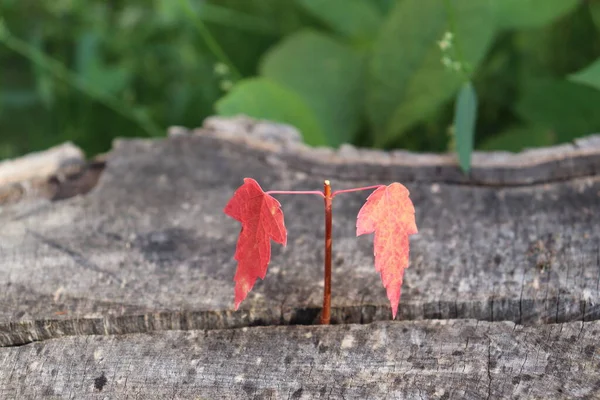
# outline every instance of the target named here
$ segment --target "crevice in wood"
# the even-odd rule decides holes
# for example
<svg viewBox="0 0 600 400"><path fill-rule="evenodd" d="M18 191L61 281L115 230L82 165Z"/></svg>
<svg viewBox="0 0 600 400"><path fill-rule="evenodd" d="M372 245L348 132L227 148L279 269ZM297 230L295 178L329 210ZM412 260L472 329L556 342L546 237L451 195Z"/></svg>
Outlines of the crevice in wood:
<svg viewBox="0 0 600 400"><path fill-rule="evenodd" d="M487 399L489 400L491 396L492 390L492 381L491 366L492 360L491 351L491 347L492 343L490 338L488 338L488 355L487 370L488 386L488 390Z"/></svg>
<svg viewBox="0 0 600 400"><path fill-rule="evenodd" d="M22 181L17 181L6 184L0 185L0 206L14 204L29 200L38 199L46 199L52 201L58 201L89 193L97 184L101 175L106 167L106 162L103 155L95 158L89 161L79 160L68 160L61 164L58 169L49 175L43 176L35 176L34 172L31 173L32 177Z"/></svg>
<svg viewBox="0 0 600 400"><path fill-rule="evenodd" d="M260 326L306 325L319 325L321 307L313 307L286 309L282 309L272 312L253 309L234 312L230 310L218 311L180 311L137 314L99 318L73 318L14 321L0 324L0 347L9 347L67 336L82 335L113 335L178 330L204 330L235 329ZM539 309L534 313L530 308L529 317L523 320L519 313L495 315L492 321L490 309L479 309L475 304L458 304L462 312L456 314L445 302L437 303L420 305L421 313L417 313L409 304L400 304L397 321L422 320L457 320L470 319L501 323L507 321L526 326L556 323L556 317L553 311L544 316L540 313L545 309L544 304L538 304ZM360 306L331 307L331 325L356 324L368 324L379 321L391 321L391 313L389 307L364 304ZM562 316L560 323L567 322L600 320L600 307L589 304L567 308L572 310L581 309L586 310L588 317L577 313ZM558 299L549 298L547 304L554 304ZM424 309L438 309L433 313L425 313ZM518 310L517 304L508 308Z"/></svg>
<svg viewBox="0 0 600 400"><path fill-rule="evenodd" d="M106 166L106 160L99 158L86 163L84 167L76 173L66 176L62 179L55 175L49 179L49 183L56 185L56 189L51 199L53 201L57 201L67 199L79 195L84 195L90 192L97 184Z"/></svg>

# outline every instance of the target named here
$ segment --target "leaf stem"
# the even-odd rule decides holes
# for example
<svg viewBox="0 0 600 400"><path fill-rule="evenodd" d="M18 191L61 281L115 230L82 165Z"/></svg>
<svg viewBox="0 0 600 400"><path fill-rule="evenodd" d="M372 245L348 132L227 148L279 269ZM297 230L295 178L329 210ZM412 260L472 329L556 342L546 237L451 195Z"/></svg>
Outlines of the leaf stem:
<svg viewBox="0 0 600 400"><path fill-rule="evenodd" d="M330 324L331 283L332 245L332 201L333 197L331 191L330 181L325 179L324 184L325 223L325 247L324 270L324 292L323 307L321 315L320 323L326 325Z"/></svg>
<svg viewBox="0 0 600 400"><path fill-rule="evenodd" d="M264 193L271 195L274 194L308 194L317 195L325 199L325 195L320 191L278 191L274 190L272 191L268 191Z"/></svg>
<svg viewBox="0 0 600 400"><path fill-rule="evenodd" d="M335 191L331 196L333 198L337 195L342 193L346 193L360 191L375 189L376 189L385 185L374 185L372 186L364 187L348 189L340 190Z"/></svg>

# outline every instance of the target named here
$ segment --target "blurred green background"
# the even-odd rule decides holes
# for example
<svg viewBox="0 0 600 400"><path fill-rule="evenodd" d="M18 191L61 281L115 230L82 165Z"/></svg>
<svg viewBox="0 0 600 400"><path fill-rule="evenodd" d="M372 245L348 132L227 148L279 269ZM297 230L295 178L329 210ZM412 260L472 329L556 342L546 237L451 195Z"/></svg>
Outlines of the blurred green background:
<svg viewBox="0 0 600 400"><path fill-rule="evenodd" d="M295 124L308 144L337 146L345 142L363 146L433 152L457 151L464 169L468 171L471 148L517 151L527 147L552 145L600 131L600 0L161 0L0 0L0 158L11 157L70 140L83 148L89 156L108 150L113 138L127 136L164 136L168 125L200 126L204 118L212 114L232 115L240 113Z"/></svg>

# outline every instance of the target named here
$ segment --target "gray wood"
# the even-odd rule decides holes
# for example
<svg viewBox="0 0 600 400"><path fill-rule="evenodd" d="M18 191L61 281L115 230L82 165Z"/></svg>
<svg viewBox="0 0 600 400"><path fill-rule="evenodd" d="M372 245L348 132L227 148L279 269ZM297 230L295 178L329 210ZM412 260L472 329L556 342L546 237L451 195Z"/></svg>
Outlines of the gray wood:
<svg viewBox="0 0 600 400"><path fill-rule="evenodd" d="M148 334L67 337L16 347L0 349L0 397L8 399L50 398L55 399L367 399L600 399L600 351L598 347L599 322L578 322L525 327L508 322L483 322L471 320L442 321L384 322L365 325L263 327L207 331L173 331Z"/></svg>
<svg viewBox="0 0 600 400"><path fill-rule="evenodd" d="M322 299L323 231L323 201L312 196L280 196L289 233L287 248L273 244L273 257L265 281L259 280L237 313L233 311L234 254L239 224L222 213L222 208L246 175L257 179L264 189L320 189L324 178L331 179L335 189L403 181L412 193L419 233L411 238L411 267L406 271L398 318L407 320L472 318L493 321L507 320L523 324L596 320L600 312L600 176L578 177L523 187L447 183L445 176L436 181L402 180L393 167L379 179L371 179L372 171L361 164L345 164L345 175L354 179L339 178L337 166L328 174L308 173L318 163L298 158L288 164L288 154L281 151L296 142L294 130L266 124L241 127L242 132L217 135L214 128L192 134L173 134L169 139L117 141L98 184L90 193L62 201L6 206L0 212L0 345L12 345L68 335L128 333L180 329L214 329L258 325L309 324L317 321ZM372 237L355 237L355 217L368 193L352 193L338 196L334 202L334 259L332 313L333 322L366 322L391 318L389 303L373 264ZM370 163L385 162L385 157L373 158Z"/></svg>

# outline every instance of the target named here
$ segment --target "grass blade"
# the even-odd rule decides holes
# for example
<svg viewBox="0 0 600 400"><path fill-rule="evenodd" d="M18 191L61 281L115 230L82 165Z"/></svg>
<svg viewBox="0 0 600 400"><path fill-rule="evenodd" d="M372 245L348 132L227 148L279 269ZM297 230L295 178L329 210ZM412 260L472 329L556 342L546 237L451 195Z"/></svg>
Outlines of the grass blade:
<svg viewBox="0 0 600 400"><path fill-rule="evenodd" d="M455 106L454 125L455 130L456 146L460 164L462 170L466 173L470 172L471 162L471 156L474 144L474 138L477 109L477 98L476 93L470 81L467 81L462 87L459 92Z"/></svg>

